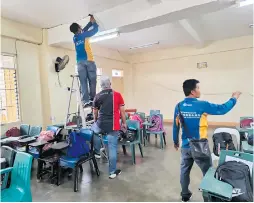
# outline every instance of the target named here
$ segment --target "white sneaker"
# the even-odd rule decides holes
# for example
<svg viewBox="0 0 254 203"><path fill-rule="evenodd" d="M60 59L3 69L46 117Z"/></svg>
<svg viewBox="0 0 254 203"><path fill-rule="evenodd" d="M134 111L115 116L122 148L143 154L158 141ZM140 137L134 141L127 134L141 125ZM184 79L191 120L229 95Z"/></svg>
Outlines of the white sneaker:
<svg viewBox="0 0 254 203"><path fill-rule="evenodd" d="M102 158L101 157L101 155L99 154L95 154L95 158L98 159Z"/></svg>
<svg viewBox="0 0 254 203"><path fill-rule="evenodd" d="M117 175L114 173L112 174L110 174L109 177L110 179L114 179Z"/></svg>
<svg viewBox="0 0 254 203"><path fill-rule="evenodd" d="M113 179L117 176L121 174L121 170L117 169L114 173L109 175L109 178L112 179Z"/></svg>

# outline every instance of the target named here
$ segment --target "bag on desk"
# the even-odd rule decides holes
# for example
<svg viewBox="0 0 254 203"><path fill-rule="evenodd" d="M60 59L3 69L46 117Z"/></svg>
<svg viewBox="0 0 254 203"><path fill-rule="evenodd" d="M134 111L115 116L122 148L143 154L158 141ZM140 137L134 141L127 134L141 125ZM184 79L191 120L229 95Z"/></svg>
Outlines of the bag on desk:
<svg viewBox="0 0 254 203"><path fill-rule="evenodd" d="M241 162L233 161L230 161L226 162L222 163L224 164L219 165L217 169L215 174L215 178L217 178L220 180L229 184L233 187L232 201L235 202L253 202L253 193L251 181L250 171L249 166Z"/></svg>
<svg viewBox="0 0 254 203"><path fill-rule="evenodd" d="M222 133L215 133L213 136L213 153L217 156L219 156L219 152L222 150L230 150L235 151L236 149L233 142L231 134L224 132L220 132Z"/></svg>
<svg viewBox="0 0 254 203"><path fill-rule="evenodd" d="M247 140L249 145L253 146L253 133L252 135L248 135L248 140Z"/></svg>
<svg viewBox="0 0 254 203"><path fill-rule="evenodd" d="M12 128L8 130L7 129L6 136L9 137L19 137L20 135L20 130L16 127L14 127Z"/></svg>

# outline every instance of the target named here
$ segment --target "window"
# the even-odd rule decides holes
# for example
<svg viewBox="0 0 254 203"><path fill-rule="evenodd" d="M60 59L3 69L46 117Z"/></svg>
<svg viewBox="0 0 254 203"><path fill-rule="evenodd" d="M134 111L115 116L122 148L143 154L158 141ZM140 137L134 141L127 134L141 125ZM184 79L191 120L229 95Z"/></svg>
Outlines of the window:
<svg viewBox="0 0 254 203"><path fill-rule="evenodd" d="M0 73L0 110L1 118L0 123L8 123L15 122L19 120L20 120L19 98L18 94L17 75L15 63L15 56L5 55L1 54Z"/></svg>
<svg viewBox="0 0 254 203"><path fill-rule="evenodd" d="M113 69L112 72L112 77L123 77L123 70L119 70Z"/></svg>
<svg viewBox="0 0 254 203"><path fill-rule="evenodd" d="M96 91L98 94L101 90L100 81L102 74L102 68L97 68L97 80Z"/></svg>

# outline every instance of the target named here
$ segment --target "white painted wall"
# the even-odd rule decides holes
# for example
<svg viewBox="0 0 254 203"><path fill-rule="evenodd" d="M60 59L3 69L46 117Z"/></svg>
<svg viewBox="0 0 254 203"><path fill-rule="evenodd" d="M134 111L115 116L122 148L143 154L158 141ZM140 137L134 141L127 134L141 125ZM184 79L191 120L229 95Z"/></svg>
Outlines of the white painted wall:
<svg viewBox="0 0 254 203"><path fill-rule="evenodd" d="M139 111L143 111L148 113L150 109L160 109L166 119L172 119L175 105L185 97L182 92L182 84L185 79L194 78L200 80L201 84L201 93L230 93L226 95L202 95L202 99L217 103L222 103L231 97L231 92L239 90L244 92L236 107L228 114L224 116L209 116L209 121L226 122L239 122L239 117L253 115L253 96L248 95L253 93L253 59L252 36L244 37L215 42L203 48L199 49L192 47L181 47L173 49L167 49L154 52L133 55L130 60L133 62L133 81L134 85L133 92L133 101ZM208 62L208 69L197 69L197 62ZM181 91L179 92L170 91L170 89Z"/></svg>

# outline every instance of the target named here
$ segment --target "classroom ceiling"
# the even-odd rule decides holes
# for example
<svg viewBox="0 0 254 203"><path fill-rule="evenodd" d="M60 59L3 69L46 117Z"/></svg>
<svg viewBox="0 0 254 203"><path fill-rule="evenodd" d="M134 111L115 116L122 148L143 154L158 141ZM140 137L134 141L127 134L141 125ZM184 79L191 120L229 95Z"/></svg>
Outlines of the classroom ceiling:
<svg viewBox="0 0 254 203"><path fill-rule="evenodd" d="M253 29L248 26L253 23L253 5L243 7L233 7L224 9L219 11L197 16L187 20L193 27L198 35L199 40L196 39L191 35L188 32L181 24L179 21L143 29L128 33L122 33L118 38L99 42L97 43L106 47L117 49L123 51L136 52L158 48L175 47L175 46L188 45L203 44L208 43L211 41L221 40L229 38L244 36L253 34ZM159 41L160 45L156 45L150 48L133 50L128 49L131 47L143 45Z"/></svg>
<svg viewBox="0 0 254 203"><path fill-rule="evenodd" d="M253 29L249 28L249 24L253 24L253 5L242 7L234 5L234 0L135 0L42 0L1 0L2 17L43 28L47 28L56 27L49 30L49 36L53 33L55 36L48 44L73 48L71 34L68 29L70 23L84 18L90 13L95 13L100 22L101 27L105 30L116 28L120 30L120 37L114 39L98 42L98 45L131 53L153 49L179 46L192 44L201 45L205 44L211 41L253 34ZM159 45L144 49L130 50L129 47L139 46L160 41ZM85 24L88 18L81 22Z"/></svg>
<svg viewBox="0 0 254 203"><path fill-rule="evenodd" d="M69 23L85 17L90 13L96 13L104 11L125 3L132 1L133 0L1 0L1 15L6 18L24 23L30 24L39 27L43 28L47 28L55 26L61 24Z"/></svg>

